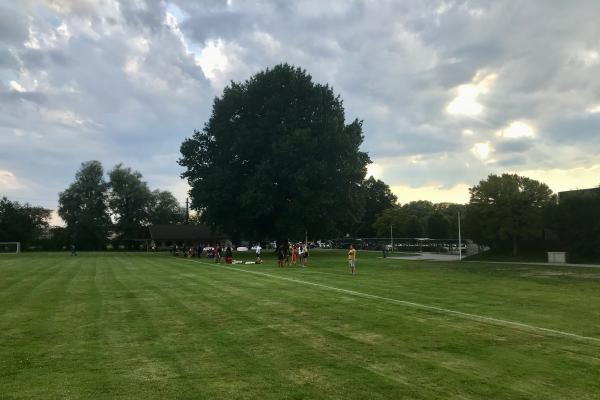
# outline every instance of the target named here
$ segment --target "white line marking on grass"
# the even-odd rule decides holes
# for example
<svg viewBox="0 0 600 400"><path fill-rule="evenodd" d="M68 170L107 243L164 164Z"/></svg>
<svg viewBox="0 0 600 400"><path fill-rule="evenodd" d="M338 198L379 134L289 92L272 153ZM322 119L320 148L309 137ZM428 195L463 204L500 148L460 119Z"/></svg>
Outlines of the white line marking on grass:
<svg viewBox="0 0 600 400"><path fill-rule="evenodd" d="M374 299L415 308L433 311L446 314L454 315L481 322L485 322L508 327L514 327L561 336L567 337L579 340L590 341L596 343L600 343L600 338L580 335L574 333L548 328L541 327L520 322L507 320L464 312L404 300L400 300L336 287L319 283L275 275L262 272L230 267L225 265L219 264L206 263L201 261L185 259L183 260L210 266L217 268L253 274L286 281L308 285L321 288L365 298Z"/></svg>

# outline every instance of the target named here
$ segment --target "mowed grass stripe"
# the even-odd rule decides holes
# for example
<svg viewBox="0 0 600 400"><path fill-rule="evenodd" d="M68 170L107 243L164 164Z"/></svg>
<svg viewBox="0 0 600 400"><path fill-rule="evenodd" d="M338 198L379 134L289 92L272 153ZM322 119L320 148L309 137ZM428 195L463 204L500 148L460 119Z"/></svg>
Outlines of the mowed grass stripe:
<svg viewBox="0 0 600 400"><path fill-rule="evenodd" d="M205 390L210 392L213 385L214 396L229 396L245 392L250 397L251 393L261 393L271 388L286 387L280 380L289 381L288 377L276 368L270 368L270 362L263 362L253 354L243 340L241 341L233 332L238 332L246 327L246 321L240 318L233 318L236 314L234 308L221 305L217 300L221 292L218 287L206 300L206 284L200 293L196 286L193 304L185 304L181 295L183 280L172 278L177 276L171 271L150 269L139 283L144 287L159 295L155 300L158 304L163 304L173 311L173 322L177 324L178 335L196 341L196 336L202 336L203 352L213 353L213 356L206 365L188 365L191 369L201 373L207 373L214 378ZM226 328L222 330L214 330L214 322ZM158 285L148 282L162 282L165 288L161 289ZM317 395L303 390L304 395ZM239 373L244 374L244 379L239 379ZM277 395L283 396L291 386L285 391ZM192 296L183 296L184 301ZM171 295L169 289L176 288ZM135 268L131 273L136 274Z"/></svg>
<svg viewBox="0 0 600 400"><path fill-rule="evenodd" d="M376 366L378 360L374 361L373 343L366 343L353 337L343 330L327 329L321 322L315 322L301 310L310 310L310 306L320 302L336 301L333 299L323 299L318 292L314 293L318 299L310 304L303 302L307 293L302 296L294 296L294 292L288 283L276 283L275 287L270 283L271 290L279 290L281 294L277 298L276 304L268 306L259 303L264 297L255 298L249 297L247 290L238 290L247 288L251 282L232 281L220 272L209 275L222 283L225 277L228 286L217 286L227 292L228 299L234 297L241 298L250 304L260 304L261 311L249 310L241 316L254 326L267 327L277 332L277 343L285 348L288 354L290 350L286 338L302 350L298 352L304 358L323 361L328 359L336 371L352 371L352 377L334 390L344 398L351 393L345 393L355 380L369 383L370 388L363 394L378 397L372 393L375 389L381 393L383 387L393 382L394 386L401 385L402 391L393 391L387 395L400 394L429 398L442 396L444 392L430 386L425 389L417 383L416 377L408 378ZM300 303L304 307L294 308L294 304ZM418 363L412 357L409 362ZM342 320L349 319L345 315ZM278 321L276 325L272 325L274 321Z"/></svg>
<svg viewBox="0 0 600 400"><path fill-rule="evenodd" d="M583 336L596 338L600 337L600 300L598 289L600 274L586 274L576 279L561 277L571 271L553 267L548 271L541 270L539 266L526 269L526 273L519 269L509 273L485 266L465 268L460 262L452 264L433 262L405 261L406 265L401 268L390 267L379 262L362 269L360 278L354 279L346 275L345 279L335 280L332 285L339 287L342 282L344 288L394 298L399 294L413 302L479 315L501 315L501 319L516 321L524 321L528 324L577 334ZM332 280L324 278L311 279L326 284L331 284ZM271 273L282 274L281 268L271 269ZM529 274L540 274L541 278L530 278ZM336 267L339 271L344 268Z"/></svg>
<svg viewBox="0 0 600 400"><path fill-rule="evenodd" d="M379 260L367 259L365 263L369 267L359 268L360 279L353 279L347 274L334 282L334 287L342 283L346 289L375 293L380 296L396 298L399 294L413 302L451 309L478 315L502 315L501 319L521 321L537 326L575 333L581 336L600 338L600 300L598 288L600 274L575 273L576 279L570 277L572 270L559 267L550 267L546 270L540 267L500 266L466 266L458 262L448 263L421 261L402 261L403 265L383 263ZM348 271L336 261L329 265L320 262L317 267L329 270ZM312 279L327 284L333 281L325 278ZM280 275L282 269L276 268L269 271ZM595 325L589 323L597 320ZM566 274L568 278L560 278Z"/></svg>
<svg viewBox="0 0 600 400"><path fill-rule="evenodd" d="M17 266L10 268L0 268L0 273L3 277L0 284L0 303L3 307L0 311L0 317L31 295L33 295L36 289L50 279L56 274L64 269L65 260L55 260L52 264L46 265L44 260L34 260L28 259L27 261L35 266Z"/></svg>
<svg viewBox="0 0 600 400"><path fill-rule="evenodd" d="M28 295L22 297L18 304L18 308L12 310L10 316L6 315L1 319L0 330L4 333L0 351L4 354L2 369L8 371L23 370L22 383L16 387L26 393L26 397L34 397L42 395L46 385L39 385L32 384L45 373L49 373L56 377L61 374L61 370L53 370L52 365L61 357L64 346L63 333L70 337L71 332L63 326L61 316L64 312L64 308L71 301L67 293L70 286L81 271L76 260L67 260L56 273L44 278L41 282L29 288ZM58 393L62 396L67 394L62 384L65 380L44 378L44 382L49 384L54 392ZM9 385L16 382L9 380Z"/></svg>
<svg viewBox="0 0 600 400"><path fill-rule="evenodd" d="M561 345L553 345L551 342L543 344L547 347L545 351L541 352L537 349L530 349L523 352L523 348L513 346L513 344L521 344L525 347L531 345L531 336L521 334L511 338L510 336L501 351L505 351L520 360L519 363L522 365L529 365L532 371L539 371L540 375L544 375L544 369L547 363L560 362L564 362L564 360L559 361L555 360L551 360L552 354L561 353ZM480 368L473 368L473 365L465 365L465 371L452 371L464 375L460 377L455 377L459 380L482 384L485 382L485 386L484 393L487 393L497 385L500 384L506 380L492 380L490 376L494 376L494 360L491 364L477 366ZM493 340L494 335L487 331L487 340L478 339L484 343L479 343L471 341L472 337L467 337L466 343L460 343L460 339L465 332L442 332L436 334L442 336L443 340L450 342L457 342L447 347L453 351L459 349L468 353L470 348L476 349L473 356L481 356L481 354L477 354L479 350L477 345L488 346L491 344L495 346L499 344ZM427 377L431 376L423 371L435 370L436 364L439 368L440 359L445 359L438 354L434 359L430 359L431 364L425 368L421 369L417 368L417 371L423 373L421 379L418 378L410 380L413 382L424 381L423 384L431 386L432 382ZM417 341L421 338L425 340L429 339L424 331L417 329L413 332L405 332L409 337L413 334ZM535 387L527 390L530 394L552 393L557 389L552 389ZM570 376L568 373L563 376L566 382L572 381L572 379L578 379L578 376ZM418 358L422 355L414 355L411 364L419 364ZM511 379L519 382L519 376L514 376L510 377L505 377L505 379ZM483 372L483 377L482 382L476 382L477 378L481 377L481 373L477 372ZM505 393L510 390L505 387L501 387L501 392ZM310 318L302 323L310 325ZM404 340L401 334L399 334L398 340ZM243 285L243 281L239 281L238 286ZM387 315L382 315L381 318L385 319ZM447 360L450 363L456 362L455 361ZM531 360L540 362L529 362ZM470 377L466 374L473 374ZM550 338L540 338L547 340ZM442 349L446 346L442 344ZM352 348L352 346L347 346L347 348ZM382 311L377 310L378 314ZM369 349L366 349L368 355ZM541 354L547 352L550 354ZM455 339L459 339L458 343ZM515 334L514 329L512 334ZM539 360L541 355L542 360ZM221 269L219 267L214 269ZM445 333L449 335L444 336ZM502 371L505 373L508 371ZM336 295L335 297L340 297Z"/></svg>
<svg viewBox="0 0 600 400"><path fill-rule="evenodd" d="M221 296L210 296L210 306L213 314L224 319L220 321L222 332L215 332L217 339L225 341L221 345L222 349L229 349L228 354L222 354L224 360L233 361L233 365L226 366L228 370L243 370L244 375L250 374L254 383L245 389L257 395L269 388L281 388L278 397L294 394L318 399L325 383L342 398L353 378L348 373L353 370L354 380L360 373L361 366L349 362L338 353L328 361L336 367L320 371L319 387L308 384L298 388L298 370L309 373L309 368L315 368L314 360L322 360L328 356L321 351L314 351L304 342L281 331L282 323L264 322L259 320L253 306L249 309L245 305L259 304L262 298L250 296L248 291L233 286L228 281L218 280L222 272L207 275L205 271L194 276L201 278L201 285L190 284L199 281L187 279L183 282L177 282L177 274L169 274L185 293L184 296L166 295L178 309L187 309L187 316L192 322L200 317L202 311L197 309L198 301L204 291ZM364 380L381 390L390 382L381 382L381 376L375 376L368 370ZM333 371L347 371L345 376L336 376L337 379L327 379L327 374ZM173 267L181 267L178 262L168 267L171 273ZM250 285L257 289L251 282L243 282L244 288ZM394 390L394 384L387 389ZM237 299L237 303L233 304L232 299ZM164 258L159 264L165 264ZM252 366L248 371L246 366ZM285 305L280 303L279 308Z"/></svg>
<svg viewBox="0 0 600 400"><path fill-rule="evenodd" d="M291 282L314 286L327 290L330 290L365 298L383 301L410 307L453 315L470 319L481 322L485 322L555 335L567 337L575 339L588 341L600 344L600 338L580 335L575 333L537 326L521 322L480 315L434 306L403 300L396 299L337 287L321 283L271 274L263 272L225 266L219 266L222 268L234 271L258 275L274 279L286 280ZM213 267L215 265L195 260L186 259L186 261L194 262Z"/></svg>
<svg viewBox="0 0 600 400"><path fill-rule="evenodd" d="M155 311L161 307L160 298L142 285L145 273L132 274L128 272L129 256L114 257L107 273L107 289L114 290L112 299L114 310L111 316L118 329L110 330L108 340L111 348L120 350L111 354L115 360L128 366L121 377L119 386L136 384L145 386L139 395L154 396L176 390L183 396L199 392L202 385L207 383L201 379L195 380L189 379L189 366L184 361L182 352L178 347L179 337L171 335L173 319L172 315L165 315L164 310L158 313ZM170 385L163 387L166 380Z"/></svg>
<svg viewBox="0 0 600 400"><path fill-rule="evenodd" d="M378 344L368 332L366 342L359 331L354 337L351 333L354 328L347 325L351 321L361 324L354 314L368 312L370 304L355 304L353 298L351 304L339 305L339 298L338 294L322 293L320 289L302 287L288 282L267 282L267 286L278 293L276 298L266 304L247 299L246 295L250 280L241 280L232 274L217 270L208 273L213 279L226 280L232 289L228 298L241 297L253 304L259 304L259 310L248 310L261 325L278 321L276 327L283 335L293 338L298 345L306 347L305 354L316 354L316 358L331 359L334 363L333 371L350 371L356 378L362 370L369 371L363 382L371 383L370 391L381 391L381 379L394 383L397 388L395 394L401 393L415 395L419 393L426 398L443 396L443 390L436 390L430 376L421 372L434 368L435 361L419 360L416 356L396 353L391 355L390 348L377 352ZM329 312L339 316L330 321L326 320L317 320L317 314L311 312L317 305L322 311L327 307ZM391 314L381 315L382 319L392 320L405 319L404 315ZM468 379L466 372L447 371L460 380ZM261 300L274 298L273 294L263 290ZM364 324L377 326L377 316ZM402 374L389 368L402 365ZM332 321L337 326L333 328L325 325ZM352 386L352 379L343 390ZM414 369L410 370L406 367L412 364ZM340 363L350 365L341 367ZM362 396L368 396L369 390ZM293 305L300 305L296 309ZM311 298L316 299L307 302ZM399 340L402 335L398 334Z"/></svg>
<svg viewBox="0 0 600 400"><path fill-rule="evenodd" d="M81 254L77 257L62 257L66 270L72 261L79 271L67 285L65 296L50 322L46 349L22 339L16 349L2 346L7 328L14 323L24 332L38 325L29 318L0 322L0 391L5 398L265 398L362 398L478 398L541 399L558 398L595 399L600 391L600 361L597 344L500 326L377 300L294 282L252 274L239 274L220 267L211 267L164 255L128 254ZM356 279L345 275L343 263L330 264L338 258L317 255L311 265L315 272L275 268L271 259L261 266L232 267L243 268L381 295L387 284L396 285L399 279L422 279L422 272L415 268L390 268L378 261L365 260L365 273ZM5 367L2 361L14 352L30 360ZM13 311L29 313L30 297ZM53 299L45 284L36 295ZM437 280L432 266L430 284L434 289L444 276ZM44 308L53 309L53 304L36 304L42 316ZM60 293L60 279L52 279L51 286ZM455 286L441 287L449 297ZM587 289L593 286L586 281L576 281ZM570 286L555 282L561 290ZM468 270L459 280L468 279ZM566 297L565 303L576 297Z"/></svg>

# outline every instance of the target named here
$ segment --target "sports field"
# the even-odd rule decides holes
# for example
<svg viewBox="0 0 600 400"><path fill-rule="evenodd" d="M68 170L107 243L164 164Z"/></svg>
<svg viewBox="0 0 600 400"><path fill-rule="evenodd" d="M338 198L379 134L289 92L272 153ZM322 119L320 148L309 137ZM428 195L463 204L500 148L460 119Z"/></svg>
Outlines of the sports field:
<svg viewBox="0 0 600 400"><path fill-rule="evenodd" d="M379 253L358 252L358 276L349 276L343 251L313 251L308 269L279 269L271 257L263 265L217 266L205 259L188 260L163 254L81 253L74 258L64 254L0 255L0 399L60 398L79 399L232 399L335 399L600 399L600 269L497 264L421 262L381 259Z"/></svg>

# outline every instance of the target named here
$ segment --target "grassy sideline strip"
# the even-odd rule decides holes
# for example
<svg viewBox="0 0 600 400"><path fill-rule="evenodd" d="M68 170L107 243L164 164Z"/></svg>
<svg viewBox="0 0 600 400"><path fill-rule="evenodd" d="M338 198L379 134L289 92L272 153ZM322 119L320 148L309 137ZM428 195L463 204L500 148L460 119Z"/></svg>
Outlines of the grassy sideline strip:
<svg viewBox="0 0 600 400"><path fill-rule="evenodd" d="M481 322L485 322L508 327L524 328L533 331L541 332L575 339L600 344L600 338L580 335L574 333L548 328L541 327L520 322L507 320L458 311L440 307L380 296L336 287L328 285L297 279L269 274L268 273L238 268L229 267L224 265L217 265L196 260L184 259L186 261L228 270L248 273L271 278L309 285L325 289L348 294L359 297L385 301L391 303L448 314L454 315Z"/></svg>

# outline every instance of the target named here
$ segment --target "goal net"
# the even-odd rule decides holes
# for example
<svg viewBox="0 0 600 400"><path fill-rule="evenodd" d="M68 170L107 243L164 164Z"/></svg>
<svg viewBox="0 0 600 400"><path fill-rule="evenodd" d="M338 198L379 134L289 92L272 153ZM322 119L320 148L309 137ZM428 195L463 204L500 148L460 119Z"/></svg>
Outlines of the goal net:
<svg viewBox="0 0 600 400"><path fill-rule="evenodd" d="M15 253L19 253L21 249L21 243L19 242L0 242L0 254L10 253L15 254Z"/></svg>

